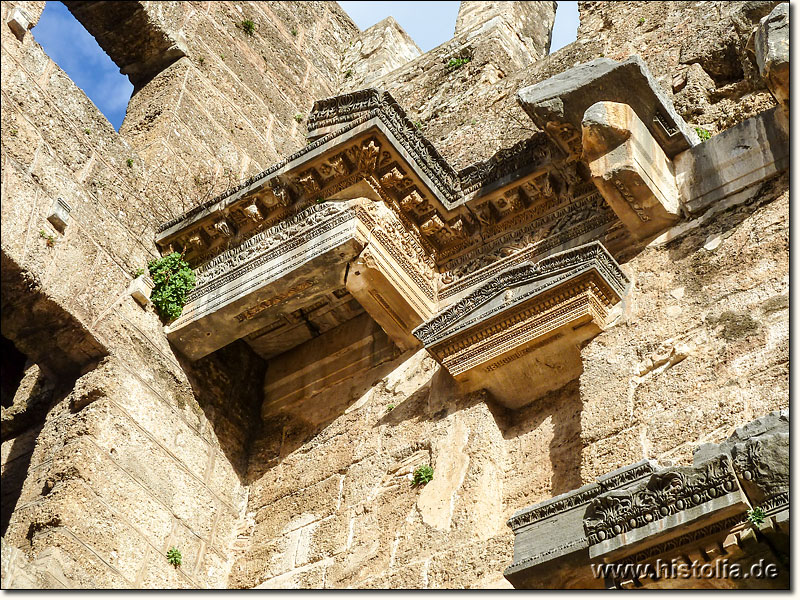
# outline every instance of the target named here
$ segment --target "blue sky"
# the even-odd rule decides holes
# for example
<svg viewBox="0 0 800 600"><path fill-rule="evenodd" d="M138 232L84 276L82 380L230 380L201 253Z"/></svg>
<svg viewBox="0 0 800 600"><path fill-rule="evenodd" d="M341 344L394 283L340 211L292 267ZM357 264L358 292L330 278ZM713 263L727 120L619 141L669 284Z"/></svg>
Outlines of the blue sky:
<svg viewBox="0 0 800 600"><path fill-rule="evenodd" d="M35 38L50 56L90 98L118 131L121 124L133 89L127 77L120 74L119 69L99 47L94 39L73 17L62 3L52 0L47 2L40 21L32 31ZM427 51L450 39L453 35L459 1L407 2L398 1L386 2L340 1L339 3L363 31L391 14L409 34L423 51ZM558 2L551 52L575 40L578 23L577 2Z"/></svg>
<svg viewBox="0 0 800 600"><path fill-rule="evenodd" d="M47 53L89 97L117 130L122 122L133 88L127 77L119 73L119 69L91 36L61 2L47 1L41 18L32 31L34 37L43 47Z"/></svg>

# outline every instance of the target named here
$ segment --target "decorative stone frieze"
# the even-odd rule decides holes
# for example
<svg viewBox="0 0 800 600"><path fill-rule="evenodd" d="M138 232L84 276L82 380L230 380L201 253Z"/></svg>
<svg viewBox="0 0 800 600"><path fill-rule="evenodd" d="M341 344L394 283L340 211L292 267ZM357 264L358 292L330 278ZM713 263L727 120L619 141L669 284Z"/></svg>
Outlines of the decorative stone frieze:
<svg viewBox="0 0 800 600"><path fill-rule="evenodd" d="M516 512L508 522L515 534L513 563L505 570L505 576L516 588L557 587L591 587L593 582L587 565L589 543L584 527L583 518L591 502L601 494L612 489L625 489L648 477L659 468L658 464L648 459L619 469L600 478L595 482ZM552 569L555 561L561 568Z"/></svg>

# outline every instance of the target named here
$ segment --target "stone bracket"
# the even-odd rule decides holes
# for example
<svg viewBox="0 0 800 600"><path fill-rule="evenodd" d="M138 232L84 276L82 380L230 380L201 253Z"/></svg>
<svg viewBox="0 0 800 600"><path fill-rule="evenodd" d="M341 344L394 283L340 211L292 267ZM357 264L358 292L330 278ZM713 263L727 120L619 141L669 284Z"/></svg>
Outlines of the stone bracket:
<svg viewBox="0 0 800 600"><path fill-rule="evenodd" d="M593 180L605 199L633 235L640 239L645 239L658 233L676 222L680 217L678 192L673 163L641 120L629 105L615 102L598 102L589 107L584 114L582 124L583 157L588 163Z"/></svg>

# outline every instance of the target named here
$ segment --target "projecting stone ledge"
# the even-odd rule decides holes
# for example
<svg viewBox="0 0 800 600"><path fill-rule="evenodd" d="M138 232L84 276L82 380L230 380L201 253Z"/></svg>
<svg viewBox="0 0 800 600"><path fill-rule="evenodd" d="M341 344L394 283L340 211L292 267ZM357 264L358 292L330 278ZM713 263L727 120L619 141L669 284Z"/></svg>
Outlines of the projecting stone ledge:
<svg viewBox="0 0 800 600"><path fill-rule="evenodd" d="M516 588L579 587L687 587L730 586L733 582L724 580L699 582L697 578L646 577L645 567L671 563L672 559L711 567L723 558L745 570L762 560L777 566L775 577L758 580L734 582L742 587L783 589L788 587L789 530L789 427L788 410L769 414L741 428L721 444L706 444L697 449L692 466L660 468L654 461L644 461L613 472L585 486L515 513L508 523L515 533L514 562L504 574ZM632 579L596 577L590 566L605 563L638 565L640 577ZM760 517L747 517L752 506L762 511Z"/></svg>
<svg viewBox="0 0 800 600"><path fill-rule="evenodd" d="M581 124L582 129L583 158L588 163L594 183L617 215L635 237L644 239L656 234L675 223L680 217L679 199L673 164L629 104L610 102L597 102L585 111Z"/></svg>
<svg viewBox="0 0 800 600"><path fill-rule="evenodd" d="M586 109L597 102L608 101L629 104L661 146L669 158L699 143L698 136L677 113L668 97L661 91L642 59L634 55L622 62L601 58L577 66L551 78L520 90L517 97L522 107L535 123L548 134L572 157L580 158L583 149L581 142L581 124Z"/></svg>
<svg viewBox="0 0 800 600"><path fill-rule="evenodd" d="M553 255L534 264L526 263L502 272L416 329L414 334L437 360L468 390L486 388L495 399L512 408L518 408L574 379L581 372L580 345L600 332L605 325L608 312L624 295L628 281L616 262L598 241Z"/></svg>
<svg viewBox="0 0 800 600"><path fill-rule="evenodd" d="M417 344L410 331L431 314L435 305L435 290L424 274L431 271L413 252L414 248L395 215L382 204L364 199L313 205L293 217L259 233L195 269L197 282L180 317L167 328L168 339L191 360L196 360L238 339L255 334L259 337L266 357L278 355L307 340L306 327L292 328L286 317L295 313L307 323L311 314L322 305L330 306L337 324L355 316L358 312L339 301L352 296L378 323L400 348L406 349Z"/></svg>
<svg viewBox="0 0 800 600"><path fill-rule="evenodd" d="M756 59L760 74L765 80L770 90L788 117L789 110L789 2L784 2L775 7L770 14L761 20L754 39Z"/></svg>

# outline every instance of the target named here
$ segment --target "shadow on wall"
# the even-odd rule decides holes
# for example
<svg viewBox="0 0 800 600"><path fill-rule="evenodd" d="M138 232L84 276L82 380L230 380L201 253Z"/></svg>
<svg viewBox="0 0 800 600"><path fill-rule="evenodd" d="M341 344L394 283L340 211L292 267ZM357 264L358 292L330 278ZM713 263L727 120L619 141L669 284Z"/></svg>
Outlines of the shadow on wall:
<svg viewBox="0 0 800 600"><path fill-rule="evenodd" d="M241 483L245 486L249 452L260 425L260 411L263 395L263 383L267 365L245 342L239 340L193 363L177 352L174 352L191 386L195 399L214 430L221 449L236 472Z"/></svg>
<svg viewBox="0 0 800 600"><path fill-rule="evenodd" d="M49 411L66 397L75 384L75 379L59 380L59 385L38 366L29 362L8 407L3 405L0 431L3 442L12 441L4 457L0 486L2 501L2 511L0 519L0 535L4 536L19 499L31 465L32 454L40 432L43 428Z"/></svg>
<svg viewBox="0 0 800 600"><path fill-rule="evenodd" d="M293 404L289 409L259 417L260 429L252 449L248 483L258 480L267 472L278 465L281 461L318 435L355 404L412 356L414 351L410 351L379 364L372 368L345 381L303 398ZM411 395L397 410L408 405L416 408L427 397L427 386L423 386ZM413 412L419 409L411 408Z"/></svg>

